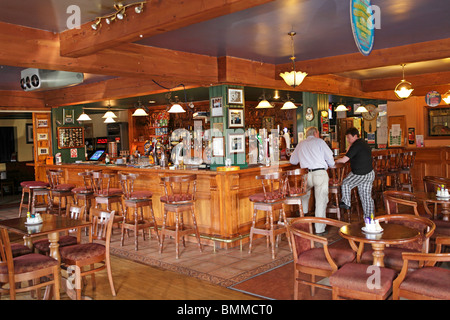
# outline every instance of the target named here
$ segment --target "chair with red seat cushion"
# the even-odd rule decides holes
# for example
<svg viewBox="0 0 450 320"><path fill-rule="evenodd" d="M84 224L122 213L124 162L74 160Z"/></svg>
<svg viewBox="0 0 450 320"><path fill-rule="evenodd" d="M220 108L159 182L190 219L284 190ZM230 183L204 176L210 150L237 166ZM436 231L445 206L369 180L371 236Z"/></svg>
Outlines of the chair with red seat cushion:
<svg viewBox="0 0 450 320"><path fill-rule="evenodd" d="M270 238L272 259L275 259L275 235L287 234L287 221L283 205L286 198L286 175L282 172L275 172L268 174L256 176L256 179L261 181L263 193L258 193L250 196L249 199L253 204L253 216L249 239L249 253L253 252L252 251L254 233L255 234L265 235L268 242ZM263 211L265 214L265 223L263 226L259 226L257 215L258 211ZM275 210L279 212L278 220L282 220L282 224L276 223L277 221L274 214ZM288 237L289 246L291 247L290 238Z"/></svg>
<svg viewBox="0 0 450 320"><path fill-rule="evenodd" d="M75 205L79 205L80 200L84 202L84 206L85 210L84 214L84 218L87 219L89 215L92 200L95 199L94 192L92 175L92 171L86 170L88 171L79 172L78 174L83 180L83 185L79 187L72 188L72 192L74 195L74 201Z"/></svg>
<svg viewBox="0 0 450 320"><path fill-rule="evenodd" d="M200 251L203 251L201 243L195 215L196 187L197 175L183 175L181 176L174 176L160 177L164 187L164 196L161 197L160 200L164 207L163 225L160 234L160 253L162 253L165 235L167 234L175 236L176 254L176 259L179 259L179 242L181 238L185 247L185 235L195 234ZM185 226L183 219L183 212L190 212L191 214L192 226ZM175 214L175 226L167 226L167 215L169 212Z"/></svg>
<svg viewBox="0 0 450 320"><path fill-rule="evenodd" d="M290 205L299 205L299 216L303 218L304 214L302 200L302 196L306 195L308 191L307 182L307 178L308 170L305 168L301 169L290 170L285 172L286 176L286 193L285 204Z"/></svg>
<svg viewBox="0 0 450 320"><path fill-rule="evenodd" d="M419 238L415 241L403 244L391 245L383 249L385 267L400 271L403 265L402 254L404 252L418 252L427 253L429 248L429 240L435 229L435 225L434 222L426 218L414 215L404 214L389 214L376 217L380 222L384 222L403 225L417 230L420 234ZM373 249L368 249L363 252L359 260L361 263L370 264L373 262ZM415 261L409 265L413 268L417 268L419 262Z"/></svg>
<svg viewBox="0 0 450 320"><path fill-rule="evenodd" d="M21 255L16 257L13 256L13 247L10 242L8 231L5 229L0 229L0 293L4 292L9 294L11 300L16 300L16 293L32 291L45 287L54 286L53 290L55 299L59 300L60 296L59 292L60 284L60 271L59 262L53 258L38 254L33 253ZM9 288L4 288L5 284L9 284ZM30 283L29 286L24 287L25 283ZM21 284L19 289L16 284Z"/></svg>
<svg viewBox="0 0 450 320"><path fill-rule="evenodd" d="M32 253L32 250L28 247L24 245L17 243L11 243L11 249L13 258L23 255Z"/></svg>
<svg viewBox="0 0 450 320"><path fill-rule="evenodd" d="M27 207L28 212L31 212L31 208L33 193L34 190L43 189L47 189L50 185L49 183L42 181L24 181L20 183L20 184L22 188L22 192L21 201L19 207L19 217L21 217L23 207ZM26 202L25 201L25 194L27 194L28 198Z"/></svg>
<svg viewBox="0 0 450 320"><path fill-rule="evenodd" d="M114 204L118 205L115 211L114 223L122 223L124 216L120 213L124 211L122 201L122 197L123 193L122 189L115 186L116 182L115 181L117 175L115 173L111 173L99 171L92 171L92 180L94 192L95 202L95 207L99 209L102 205L106 205L106 209L110 211L112 210L112 205ZM119 212L119 206L122 209Z"/></svg>
<svg viewBox="0 0 450 320"><path fill-rule="evenodd" d="M48 170L46 171L50 187L50 196L52 200L51 208L53 208L55 198L58 198L58 214L61 215L66 209L68 205L68 197L71 197L73 201L73 195L71 190L77 186L74 184L64 183L63 180L64 170ZM66 207L61 206L64 198Z"/></svg>
<svg viewBox="0 0 450 320"><path fill-rule="evenodd" d="M327 285L316 282L316 276L323 277L328 277L335 273L336 271L347 263L355 261L357 247L353 242L342 239L339 246L332 246L326 237L319 236L313 233L313 223L323 223L327 225L339 228L349 223L327 218L307 217L300 217L290 221L288 228L293 249L294 263L294 299L298 300L299 283L311 286L311 295L314 295L315 287L330 289ZM311 277L311 281L303 280L299 274L309 274ZM349 245L344 245L342 241L346 241Z"/></svg>
<svg viewBox="0 0 450 320"><path fill-rule="evenodd" d="M72 205L66 208L66 216L72 219L81 220L81 222L84 218L84 214L85 210L84 206L78 206ZM67 230L64 235L61 235L58 242L60 247L74 245L81 242L81 235L69 235ZM47 237L46 238L40 239L33 242L33 247L39 251L37 252L49 255L50 251L50 243Z"/></svg>
<svg viewBox="0 0 450 320"><path fill-rule="evenodd" d="M112 226L114 222L114 211L110 212L102 209L91 208L90 215L92 226L89 236L89 243L77 244L60 248L61 262L67 267L75 268L75 288L77 301L82 298L82 278L91 274L93 287L95 290L95 272L107 269L108 278L112 295L116 297L116 293L113 282L110 258L110 245ZM90 266L87 270L83 268ZM98 243L100 241L106 244Z"/></svg>
<svg viewBox="0 0 450 320"><path fill-rule="evenodd" d="M438 237L436 240L436 253L413 253L407 252L403 253L403 265L400 273L393 283L393 301L402 298L413 300L427 300L431 299L450 300L450 270L440 267L434 266L438 262L450 262L450 253L441 253L441 249L443 245L450 245L450 238ZM409 264L415 260L420 267L412 270Z"/></svg>
<svg viewBox="0 0 450 320"><path fill-rule="evenodd" d="M343 298L366 300L385 300L392 294L392 284L396 274L394 270L387 268L357 263L347 263L330 276L329 280L332 288L332 296L333 300L338 300L342 297Z"/></svg>
<svg viewBox="0 0 450 320"><path fill-rule="evenodd" d="M134 232L135 242L135 250L138 251L138 234L141 229L142 231L143 238L145 241L145 229L149 229L149 235L152 227L155 232L159 243L160 239L159 240L158 228L153 210L152 201L152 194L150 191L140 190L134 190L134 183L139 174L119 172L119 177L123 193L123 201L125 208L124 216L122 226L121 243L122 247L124 243L124 236L125 230L131 230ZM144 218L144 207L149 207L151 220ZM131 219L128 214L128 208L133 208L133 215Z"/></svg>
<svg viewBox="0 0 450 320"><path fill-rule="evenodd" d="M326 214L331 213L336 214L337 219L341 221L341 210L339 206L340 201L341 197L341 192L342 182L345 176L346 164L342 163L336 163L335 166L328 168L327 172L329 176L329 194L330 200L327 205Z"/></svg>

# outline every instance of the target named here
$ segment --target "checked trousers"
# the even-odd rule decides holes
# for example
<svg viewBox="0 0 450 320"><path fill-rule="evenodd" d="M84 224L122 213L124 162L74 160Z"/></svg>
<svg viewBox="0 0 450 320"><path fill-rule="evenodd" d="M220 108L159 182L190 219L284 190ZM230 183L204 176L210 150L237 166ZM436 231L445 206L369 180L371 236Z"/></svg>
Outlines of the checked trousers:
<svg viewBox="0 0 450 320"><path fill-rule="evenodd" d="M358 175L351 172L344 178L341 189L342 191L342 202L349 206L351 205L351 191L354 187L358 187L358 192L362 205L364 214L364 218L369 217L371 213L375 213L374 201L372 197L372 191L373 183L375 176L375 174L373 170L367 174L363 175Z"/></svg>

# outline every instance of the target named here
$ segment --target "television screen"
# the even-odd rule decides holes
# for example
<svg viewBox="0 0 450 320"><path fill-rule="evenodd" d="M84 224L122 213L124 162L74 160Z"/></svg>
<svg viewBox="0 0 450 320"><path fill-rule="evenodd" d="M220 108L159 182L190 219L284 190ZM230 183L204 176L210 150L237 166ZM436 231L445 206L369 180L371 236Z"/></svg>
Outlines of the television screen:
<svg viewBox="0 0 450 320"><path fill-rule="evenodd" d="M104 150L97 150L90 158L91 161L95 161L99 160L99 159L102 155L104 152Z"/></svg>

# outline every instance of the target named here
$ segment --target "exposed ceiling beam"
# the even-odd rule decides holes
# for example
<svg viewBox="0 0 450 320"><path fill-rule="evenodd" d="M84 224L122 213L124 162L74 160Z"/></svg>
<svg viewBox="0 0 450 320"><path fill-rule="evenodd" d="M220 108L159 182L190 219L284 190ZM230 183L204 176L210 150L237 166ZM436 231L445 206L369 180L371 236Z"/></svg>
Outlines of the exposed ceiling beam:
<svg viewBox="0 0 450 320"><path fill-rule="evenodd" d="M12 90L0 90L0 107L6 108L23 109L23 110L30 109L41 109L45 108L43 92L27 92Z"/></svg>
<svg viewBox="0 0 450 320"><path fill-rule="evenodd" d="M373 50L369 56L365 56L359 53L348 54L309 60L300 61L296 61L296 69L306 72L310 75L332 74L388 66L400 65L404 63L410 63L431 60L441 59L450 57L450 38L442 39L383 49ZM292 63L277 65L276 70L278 78L280 72L290 71L292 68Z"/></svg>
<svg viewBox="0 0 450 320"><path fill-rule="evenodd" d="M92 30L91 26L92 22L82 25L80 29L73 29L64 31L60 34L61 48L61 56L72 57L78 57L93 54L101 50L114 47L121 44L137 41L141 39L181 28L186 26L215 18L221 16L250 8L273 1L275 0L211 0L207 1L201 0L178 1L174 0L154 1L149 0L145 6L144 11L138 14L131 10L127 10L125 21L117 21L109 25L102 21L102 27L97 31Z"/></svg>

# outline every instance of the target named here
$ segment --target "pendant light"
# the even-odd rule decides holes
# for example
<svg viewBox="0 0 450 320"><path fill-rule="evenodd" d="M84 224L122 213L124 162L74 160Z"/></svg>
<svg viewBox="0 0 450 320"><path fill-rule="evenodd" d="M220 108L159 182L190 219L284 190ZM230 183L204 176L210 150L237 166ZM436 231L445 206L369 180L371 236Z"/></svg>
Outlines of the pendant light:
<svg viewBox="0 0 450 320"><path fill-rule="evenodd" d="M297 109L297 107L293 102L294 100L290 98L289 93L287 93L287 99L283 101L285 102L282 107L281 110L284 110Z"/></svg>
<svg viewBox="0 0 450 320"><path fill-rule="evenodd" d="M101 117L104 118L117 118L117 116L110 110L111 106L110 105L110 100L108 103L108 111Z"/></svg>
<svg viewBox="0 0 450 320"><path fill-rule="evenodd" d="M348 111L347 107L341 102L335 110L336 112L347 111Z"/></svg>
<svg viewBox="0 0 450 320"><path fill-rule="evenodd" d="M148 116L147 112L144 110L141 102L139 98L138 103L138 104L137 108L132 115L133 116Z"/></svg>
<svg viewBox="0 0 450 320"><path fill-rule="evenodd" d="M256 108L261 109L274 108L274 106L266 99L265 95L265 91L263 89L263 93L261 97L259 97L260 101L256 107Z"/></svg>
<svg viewBox="0 0 450 320"><path fill-rule="evenodd" d="M111 117L107 117L104 122L105 123L115 123L116 121Z"/></svg>
<svg viewBox="0 0 450 320"><path fill-rule="evenodd" d="M368 112L367 108L361 104L361 105L354 111L359 113Z"/></svg>
<svg viewBox="0 0 450 320"><path fill-rule="evenodd" d="M89 121L93 120L84 112L84 108L83 111L81 115L77 118L77 121Z"/></svg>
<svg viewBox="0 0 450 320"><path fill-rule="evenodd" d="M174 103L168 111L168 113L182 113L186 112L179 103Z"/></svg>
<svg viewBox="0 0 450 320"><path fill-rule="evenodd" d="M408 98L411 94L414 89L412 87L411 83L405 80L404 73L404 68L405 64L402 64L402 72L403 76L401 82L397 84L397 85L394 90L396 97L403 100Z"/></svg>
<svg viewBox="0 0 450 320"><path fill-rule="evenodd" d="M288 85L294 88L302 83L302 82L307 75L307 73L306 72L296 71L295 68L294 44L294 42L293 38L296 34L296 32L292 31L287 34L291 37L292 57L289 59L291 59L293 64L293 71L289 72L280 73L280 75Z"/></svg>

